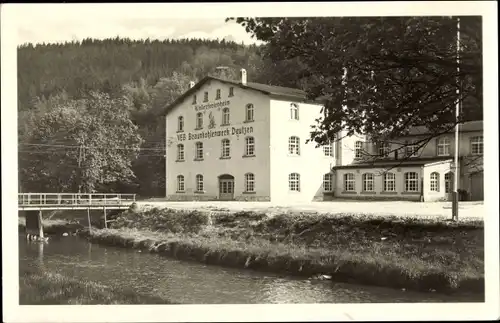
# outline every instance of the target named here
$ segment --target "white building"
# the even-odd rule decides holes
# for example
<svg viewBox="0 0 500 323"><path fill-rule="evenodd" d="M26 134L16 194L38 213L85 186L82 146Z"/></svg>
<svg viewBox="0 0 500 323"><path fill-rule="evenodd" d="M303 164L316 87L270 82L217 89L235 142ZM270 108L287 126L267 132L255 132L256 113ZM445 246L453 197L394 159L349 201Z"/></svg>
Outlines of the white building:
<svg viewBox="0 0 500 323"><path fill-rule="evenodd" d="M382 149L364 136L346 136L338 134L339 141L320 148L313 143L305 143L310 137L311 127L322 114L321 103L308 101L305 92L294 89L247 82L245 70L242 70L240 83L207 76L196 84L192 83L190 89L166 108L166 197L170 200L224 200L290 202L309 202L315 200L329 200L334 198L403 199L429 201L448 199L452 188L452 134L442 136L447 139L441 143L438 138L423 148L423 154L411 150L412 157L403 160L394 153L385 155L384 151L394 149L394 143ZM461 135L461 164L469 157L482 156L482 123L477 122L463 127ZM459 165L460 187L469 190L469 195L475 199L482 199L482 158L472 166ZM381 156L367 162L364 152L372 156L381 152ZM402 138L404 143L415 138ZM414 136L423 135L421 131Z"/></svg>
<svg viewBox="0 0 500 323"><path fill-rule="evenodd" d="M168 107L166 113L166 134L167 138L166 157L166 195L168 200L237 200L260 201L310 201L323 195L323 174L327 173L335 163L333 151L329 146L326 156L322 149L316 148L314 143L304 143L310 136L311 126L321 114L322 105L307 101L305 93L300 90L247 82L246 72L241 70L241 82L234 82L210 77L206 77L192 87Z"/></svg>

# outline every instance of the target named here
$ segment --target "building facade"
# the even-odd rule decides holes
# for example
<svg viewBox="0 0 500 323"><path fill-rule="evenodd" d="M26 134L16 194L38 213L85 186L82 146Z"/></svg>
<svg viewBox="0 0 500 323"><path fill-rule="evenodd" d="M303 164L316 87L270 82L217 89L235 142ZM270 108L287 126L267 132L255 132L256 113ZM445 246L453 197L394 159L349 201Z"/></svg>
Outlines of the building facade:
<svg viewBox="0 0 500 323"><path fill-rule="evenodd" d="M338 198L403 199L425 201L443 200L448 198L452 190L453 137L452 133L444 135L417 151L412 151L411 142L423 135L422 131L389 145L372 144L365 136L359 135L344 137L341 132L330 146L316 147L316 143L305 143L310 136L311 127L322 114L322 103L308 101L304 92L300 90L247 82L246 72L242 69L240 83L207 76L197 84L191 83L190 88L166 109L166 196L168 200L235 200L239 201L308 202L315 200L330 200ZM470 198L482 199L482 122L463 127L460 137L460 187L472 193ZM413 157L400 161L402 150L411 152Z"/></svg>

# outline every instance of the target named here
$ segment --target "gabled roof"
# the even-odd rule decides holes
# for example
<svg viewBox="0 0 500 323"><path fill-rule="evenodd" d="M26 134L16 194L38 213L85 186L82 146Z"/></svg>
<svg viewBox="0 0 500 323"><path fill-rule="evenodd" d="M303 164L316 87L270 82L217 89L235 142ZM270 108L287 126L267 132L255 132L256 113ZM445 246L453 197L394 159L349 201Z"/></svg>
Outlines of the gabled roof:
<svg viewBox="0 0 500 323"><path fill-rule="evenodd" d="M471 121L465 122L459 126L459 131L461 132L465 132L482 131L483 129L483 123L482 119L477 121ZM425 126L417 126L410 128L407 136L418 135L425 135L430 133L427 127ZM450 132L454 132L453 128Z"/></svg>
<svg viewBox="0 0 500 323"><path fill-rule="evenodd" d="M173 108L183 101L187 97L191 95L203 86L206 82L213 80L226 84L236 86L243 89L247 89L257 91L263 94L271 96L274 98L287 99L294 101L305 102L320 103L316 101L307 100L306 92L299 89L255 83L249 81L245 86L241 83L233 81L218 78L210 76L206 76L192 87L180 96L173 102L167 106L164 112L166 114Z"/></svg>

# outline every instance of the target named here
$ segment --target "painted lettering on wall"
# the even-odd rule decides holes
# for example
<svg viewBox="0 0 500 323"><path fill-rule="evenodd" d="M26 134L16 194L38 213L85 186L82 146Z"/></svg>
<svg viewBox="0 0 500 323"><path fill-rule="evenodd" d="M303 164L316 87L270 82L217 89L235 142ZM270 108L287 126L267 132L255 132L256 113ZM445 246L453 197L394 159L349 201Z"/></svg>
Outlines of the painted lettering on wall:
<svg viewBox="0 0 500 323"><path fill-rule="evenodd" d="M239 135L244 135L253 133L253 127L248 127L244 126L239 128L233 127L221 130L212 130L193 133L182 134L178 134L177 137L178 141L193 140L208 139L218 137L230 136Z"/></svg>
<svg viewBox="0 0 500 323"><path fill-rule="evenodd" d="M212 103L201 105L195 105L195 111L202 111L211 109L216 108L218 108L230 105L230 101L228 100L224 101L222 101L214 103Z"/></svg>

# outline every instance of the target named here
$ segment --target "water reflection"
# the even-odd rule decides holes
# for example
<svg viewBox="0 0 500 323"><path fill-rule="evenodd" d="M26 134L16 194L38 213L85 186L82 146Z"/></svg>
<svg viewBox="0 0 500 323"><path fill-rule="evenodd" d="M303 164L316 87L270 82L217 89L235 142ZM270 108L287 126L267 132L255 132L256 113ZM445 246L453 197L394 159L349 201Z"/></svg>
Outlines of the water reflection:
<svg viewBox="0 0 500 323"><path fill-rule="evenodd" d="M85 240L70 236L52 239L48 244L27 242L26 239L20 239L19 249L20 255L20 267L36 265L41 266L46 270L74 277L96 281L106 285L130 288L140 293L164 297L177 302L191 304L218 303L232 304L265 303L318 303L373 302L432 302L471 301L469 297L405 292L399 290L344 284L336 284L326 281L312 281L250 271L202 265L202 264L173 260L157 255L125 249L105 247L89 243Z"/></svg>

